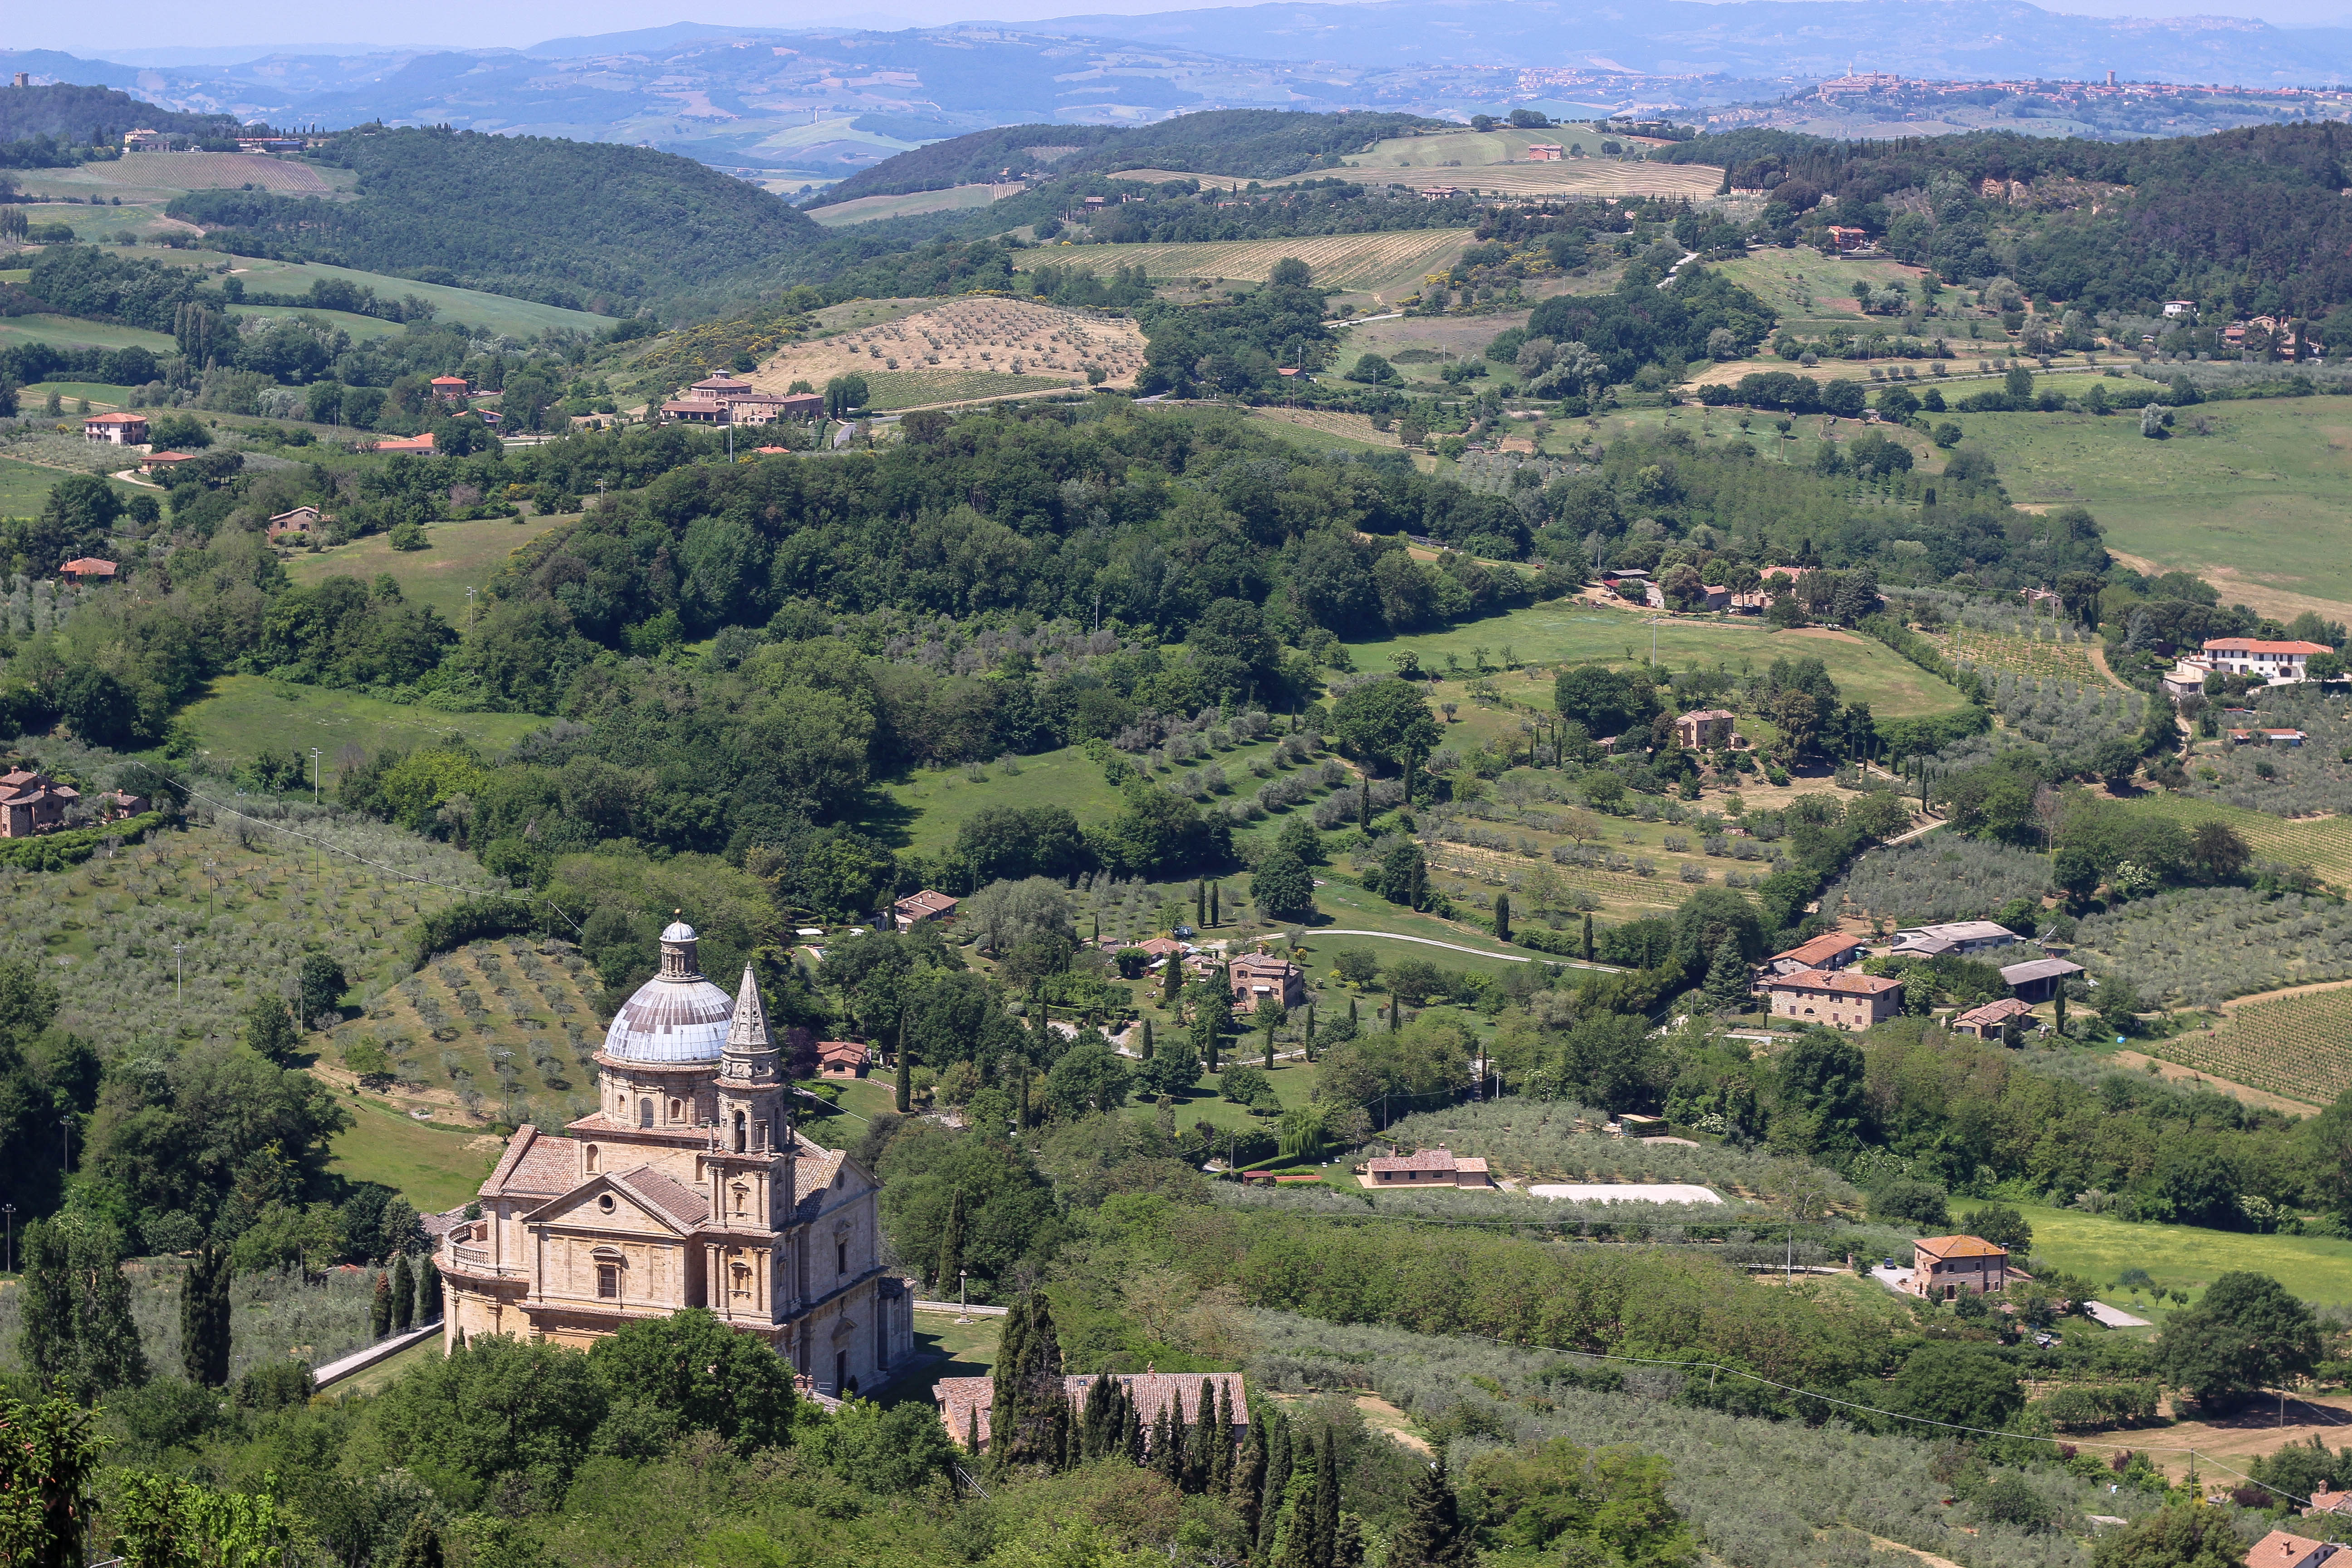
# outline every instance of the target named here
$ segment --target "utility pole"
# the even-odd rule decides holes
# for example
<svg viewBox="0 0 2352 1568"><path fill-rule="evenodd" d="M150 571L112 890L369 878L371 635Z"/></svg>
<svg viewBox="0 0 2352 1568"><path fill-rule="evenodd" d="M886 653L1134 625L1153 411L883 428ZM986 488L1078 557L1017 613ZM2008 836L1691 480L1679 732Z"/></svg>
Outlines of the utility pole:
<svg viewBox="0 0 2352 1568"><path fill-rule="evenodd" d="M175 1008L184 1003L184 943L175 942L173 947L175 958Z"/></svg>
<svg viewBox="0 0 2352 1568"><path fill-rule="evenodd" d="M208 920L213 916L215 909L215 895L216 891L216 858L207 858L205 863L208 878Z"/></svg>
<svg viewBox="0 0 2352 1568"><path fill-rule="evenodd" d="M313 765L314 805L320 803L320 749L315 746L310 749Z"/></svg>
<svg viewBox="0 0 2352 1568"><path fill-rule="evenodd" d="M70 1176L70 1134L72 1122L70 1115L61 1115L58 1121L61 1133L61 1178Z"/></svg>
<svg viewBox="0 0 2352 1568"><path fill-rule="evenodd" d="M11 1274L15 1272L13 1262L13 1215L16 1206L13 1204L0 1204L0 1233L5 1233L5 1271Z"/></svg>

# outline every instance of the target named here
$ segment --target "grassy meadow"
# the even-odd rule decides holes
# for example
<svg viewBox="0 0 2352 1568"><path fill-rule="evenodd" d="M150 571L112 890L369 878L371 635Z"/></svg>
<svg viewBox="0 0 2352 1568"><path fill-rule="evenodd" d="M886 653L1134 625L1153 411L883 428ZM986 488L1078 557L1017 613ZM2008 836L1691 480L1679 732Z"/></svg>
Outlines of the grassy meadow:
<svg viewBox="0 0 2352 1568"><path fill-rule="evenodd" d="M72 471L0 458L0 517L33 517L41 511L52 489ZM138 488L111 479L109 483L121 497L142 493Z"/></svg>
<svg viewBox="0 0 2352 1568"><path fill-rule="evenodd" d="M1970 441L1991 455L2010 492L2021 503L2043 506L2082 504L2097 515L2112 549L2137 563L2195 571L2221 589L2225 600L2285 617L2313 607L2332 619L2352 616L2352 520L2341 502L2352 476L2352 400L2318 397L2205 405L2180 413L2169 440L2142 438L2137 418L2126 416L1992 414L1957 416ZM2194 432L2200 418L2210 434Z"/></svg>
<svg viewBox="0 0 2352 1568"><path fill-rule="evenodd" d="M612 324L606 317L480 291L317 263L299 263L244 257L230 258L230 275L241 280L248 291L301 295L319 280L341 280L372 289L380 299L394 300L415 295L436 307L439 319L480 326L520 338L554 328L596 334ZM217 266L223 258L211 251L141 251L142 258L209 268Z"/></svg>
<svg viewBox="0 0 2352 1568"><path fill-rule="evenodd" d="M1085 266L1104 276L1118 267L1142 265L1152 279L1190 277L1263 283L1279 260L1294 257L1309 264L1316 283L1358 290L1399 294L1417 289L1424 274L1449 267L1471 240L1471 230L1412 231L1216 242L1046 246L1023 254L1019 264L1027 270L1043 265Z"/></svg>
<svg viewBox="0 0 2352 1568"><path fill-rule="evenodd" d="M1024 188L1017 183L1004 185L970 184L941 190L860 197L805 210L814 220L826 227L839 227L877 220L939 212L975 210Z"/></svg>
<svg viewBox="0 0 2352 1568"><path fill-rule="evenodd" d="M351 1180L372 1180L398 1189L421 1214L437 1213L470 1201L497 1162L500 1142L488 1134L419 1121L376 1095L350 1093L346 1085L345 1106L353 1117L353 1125L332 1142L330 1170Z"/></svg>
<svg viewBox="0 0 2352 1568"><path fill-rule="evenodd" d="M380 574L392 575L407 599L432 607L453 624L461 624L468 606L467 588L482 589L522 546L553 528L577 520L576 515L436 523L425 528L428 547L421 551L394 551L385 533L364 536L340 546L294 554L285 563L289 578L306 586L335 575L349 575L371 584Z"/></svg>
<svg viewBox="0 0 2352 1568"><path fill-rule="evenodd" d="M527 714L450 713L388 701L358 693L284 682L264 676L230 674L211 681L205 695L183 709L175 721L191 733L216 771L232 772L266 752L320 750L319 783L331 796L347 748L365 752L394 746L413 747L456 736L490 751L500 751L549 721Z"/></svg>
<svg viewBox="0 0 2352 1568"><path fill-rule="evenodd" d="M2244 1269L2269 1274L2296 1296L2315 1303L2352 1302L2352 1241L2305 1237L2225 1232L2189 1226L2146 1224L2028 1203L2016 1205L2033 1229L2033 1252L2064 1270L2093 1279L2106 1292L2099 1299L2130 1310L2134 1293L2114 1289L2114 1282L2126 1268L2145 1268L2158 1289L2184 1289L2194 1298L2222 1273Z"/></svg>
<svg viewBox="0 0 2352 1568"><path fill-rule="evenodd" d="M109 350L142 346L161 356L176 353L176 342L170 335L125 325L104 323L56 314L36 313L0 319L0 349L41 343L60 348L97 348Z"/></svg>

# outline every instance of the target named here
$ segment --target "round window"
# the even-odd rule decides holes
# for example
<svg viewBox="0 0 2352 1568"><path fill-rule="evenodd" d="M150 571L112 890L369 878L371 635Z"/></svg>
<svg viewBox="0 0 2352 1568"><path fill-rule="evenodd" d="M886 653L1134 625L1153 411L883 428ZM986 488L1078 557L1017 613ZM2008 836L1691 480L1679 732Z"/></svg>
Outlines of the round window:
<svg viewBox="0 0 2352 1568"><path fill-rule="evenodd" d="M610 1194L599 1195L598 1202L599 1210L607 1214L614 1212L615 1205L614 1198Z"/></svg>

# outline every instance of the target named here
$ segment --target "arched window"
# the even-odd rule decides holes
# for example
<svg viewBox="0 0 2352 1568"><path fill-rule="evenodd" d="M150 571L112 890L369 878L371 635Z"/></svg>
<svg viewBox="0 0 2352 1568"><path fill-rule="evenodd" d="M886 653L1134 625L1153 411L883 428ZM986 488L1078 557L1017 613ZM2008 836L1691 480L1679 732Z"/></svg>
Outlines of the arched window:
<svg viewBox="0 0 2352 1568"><path fill-rule="evenodd" d="M654 1104L650 1098L639 1100L639 1124L641 1128L650 1128L654 1126Z"/></svg>
<svg viewBox="0 0 2352 1568"><path fill-rule="evenodd" d="M746 1114L739 1109L734 1114L733 1148L736 1152L748 1152L748 1133Z"/></svg>
<svg viewBox="0 0 2352 1568"><path fill-rule="evenodd" d="M682 1120L682 1103L677 1100L674 1099L669 1101L668 1114L669 1121L677 1122Z"/></svg>
<svg viewBox="0 0 2352 1568"><path fill-rule="evenodd" d="M599 1151L596 1145L592 1143L585 1146L585 1168L588 1173L594 1173L598 1169Z"/></svg>

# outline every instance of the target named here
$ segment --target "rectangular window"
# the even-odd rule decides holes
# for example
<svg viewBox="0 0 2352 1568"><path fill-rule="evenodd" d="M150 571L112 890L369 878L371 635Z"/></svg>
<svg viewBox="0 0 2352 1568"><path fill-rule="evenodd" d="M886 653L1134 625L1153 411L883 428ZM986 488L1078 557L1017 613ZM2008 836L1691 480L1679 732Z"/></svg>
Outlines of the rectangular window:
<svg viewBox="0 0 2352 1568"><path fill-rule="evenodd" d="M617 1300L619 1296L618 1275L618 1266L614 1264L598 1264L596 1271L598 1298L604 1300Z"/></svg>

